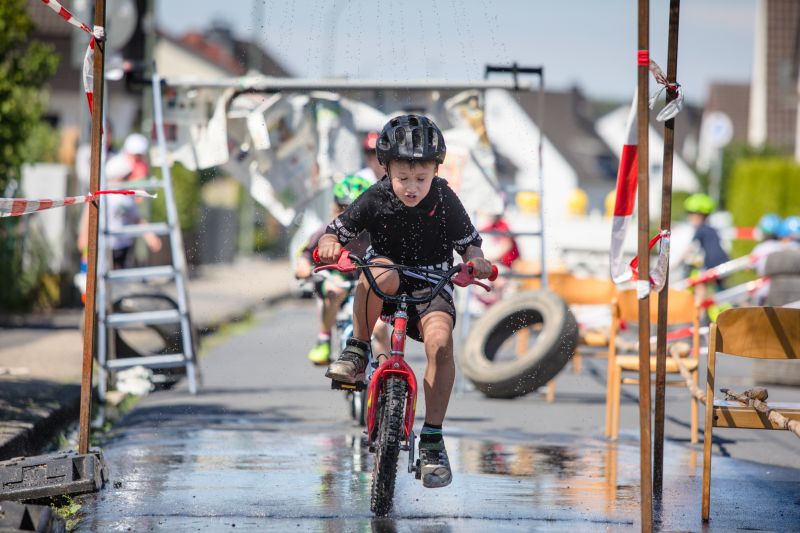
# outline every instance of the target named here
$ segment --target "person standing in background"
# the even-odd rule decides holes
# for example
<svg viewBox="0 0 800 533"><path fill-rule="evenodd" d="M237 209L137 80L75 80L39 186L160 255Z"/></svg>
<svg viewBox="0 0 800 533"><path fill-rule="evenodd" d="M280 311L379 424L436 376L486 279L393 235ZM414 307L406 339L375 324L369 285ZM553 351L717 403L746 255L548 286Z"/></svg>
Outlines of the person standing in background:
<svg viewBox="0 0 800 533"><path fill-rule="evenodd" d="M126 137L123 147L122 152L127 155L131 162L133 169L130 180L137 180L149 177L150 173L150 168L147 159L147 154L149 146L149 142L145 136L139 133L132 133Z"/></svg>

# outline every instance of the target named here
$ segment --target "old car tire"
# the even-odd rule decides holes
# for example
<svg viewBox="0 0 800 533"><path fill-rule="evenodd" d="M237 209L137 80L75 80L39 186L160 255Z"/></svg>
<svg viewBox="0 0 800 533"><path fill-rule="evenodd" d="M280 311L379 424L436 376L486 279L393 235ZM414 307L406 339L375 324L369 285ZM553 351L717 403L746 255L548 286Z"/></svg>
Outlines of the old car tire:
<svg viewBox="0 0 800 533"><path fill-rule="evenodd" d="M577 344L578 330L576 321L565 302L553 292L540 290L516 294L492 306L483 316L476 320L468 336L465 348L460 352L460 362L463 373L486 396L494 398L512 398L532 392L557 375L570 359ZM519 329L536 324L543 324L534 345L513 361L494 361L500 346Z"/></svg>

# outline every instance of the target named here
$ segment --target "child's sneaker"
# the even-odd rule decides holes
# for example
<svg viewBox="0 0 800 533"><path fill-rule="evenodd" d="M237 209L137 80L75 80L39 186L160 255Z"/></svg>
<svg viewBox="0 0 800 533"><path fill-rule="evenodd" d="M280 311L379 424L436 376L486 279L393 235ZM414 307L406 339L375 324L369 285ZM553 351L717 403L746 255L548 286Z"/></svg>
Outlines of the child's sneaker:
<svg viewBox="0 0 800 533"><path fill-rule="evenodd" d="M331 350L329 341L321 341L319 344L311 349L308 354L308 358L314 365L327 365L330 361Z"/></svg>
<svg viewBox="0 0 800 533"><path fill-rule="evenodd" d="M346 341L346 346L338 360L331 363L326 373L326 377L338 381L349 383L355 383L360 381L364 381L366 368L368 364L368 354L369 347L365 342L351 338Z"/></svg>
<svg viewBox="0 0 800 533"><path fill-rule="evenodd" d="M447 453L445 447L443 438L435 442L424 442L420 441L419 448L421 475L424 487L429 488L437 488L444 487L450 484L452 480L452 474Z"/></svg>

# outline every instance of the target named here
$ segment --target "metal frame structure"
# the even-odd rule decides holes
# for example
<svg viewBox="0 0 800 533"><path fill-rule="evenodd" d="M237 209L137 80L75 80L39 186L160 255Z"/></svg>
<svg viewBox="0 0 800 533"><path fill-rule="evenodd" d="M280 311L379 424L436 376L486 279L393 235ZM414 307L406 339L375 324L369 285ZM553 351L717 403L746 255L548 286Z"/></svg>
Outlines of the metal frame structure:
<svg viewBox="0 0 800 533"><path fill-rule="evenodd" d="M169 87L191 89L215 88L220 89L234 88L241 92L270 93L289 91L307 92L316 91L364 91L447 90L455 91L499 89L514 91L538 92L538 123L536 124L539 134L537 150L539 183L537 189L532 190L514 186L504 191L509 193L526 192L536 192L539 196L539 231L530 231L510 232L511 236L540 237L541 275L502 274L509 277L541 277L543 289L547 287L544 230L544 201L543 146L544 135L542 126L544 105L544 67L519 67L516 63L510 66L499 66L487 65L484 80L468 81L434 80L394 81L331 79L315 79L275 78L260 76L243 77L218 80L206 80L195 78L183 78L165 79L164 83ZM490 73L512 73L512 80L488 80ZM519 74L538 75L539 79L538 85L519 80Z"/></svg>
<svg viewBox="0 0 800 533"><path fill-rule="evenodd" d="M98 336L97 358L101 368L101 374L98 384L98 395L101 401L106 397L108 376L111 372L135 366L154 368L186 367L190 393L195 394L198 389L193 329L189 311L187 287L188 276L182 238L174 195L164 130L161 79L155 71L152 78L154 124L158 146L162 153L161 163L162 179L151 179L137 185L144 188L160 188L164 192L167 222L132 225L113 231L109 230L107 209L102 208L99 226L98 249L106 250L111 235L125 235L140 236L148 232L169 236L171 265L111 270L105 252L98 256L97 298ZM112 330L141 325L180 324L181 340L181 353L126 358L108 357L113 353ZM118 313L109 307L109 283L132 281L143 281L149 279L173 280L175 284L177 300L177 309ZM104 173L101 173L101 187L105 188Z"/></svg>

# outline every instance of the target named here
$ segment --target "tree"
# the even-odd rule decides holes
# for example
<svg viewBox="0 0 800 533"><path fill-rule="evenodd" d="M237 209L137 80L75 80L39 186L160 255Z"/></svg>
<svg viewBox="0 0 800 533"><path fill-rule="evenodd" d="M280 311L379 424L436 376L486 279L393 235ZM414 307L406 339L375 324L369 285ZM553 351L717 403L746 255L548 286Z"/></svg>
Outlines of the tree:
<svg viewBox="0 0 800 533"><path fill-rule="evenodd" d="M58 64L58 58L53 47L28 39L34 26L26 10L27 0L0 0L0 197L4 196L8 185L13 180L19 180L21 166L35 157L30 145L34 136L40 140L43 122L40 117L45 106L45 94L42 87L54 73ZM25 217L0 218L0 279L4 280L0 285L0 309L7 311L46 307L53 301L58 287L53 275L47 273L46 250L37 235L28 234ZM29 243L27 254L22 242L26 237Z"/></svg>
<svg viewBox="0 0 800 533"><path fill-rule="evenodd" d="M53 47L40 42L30 40L29 35L33 28L33 24L26 10L26 0L1 0L0 5L0 118L0 193L0 197L11 179L19 179L21 165L28 161L26 143L32 133L41 123L41 117L46 101L42 87L55 72L59 59Z"/></svg>

